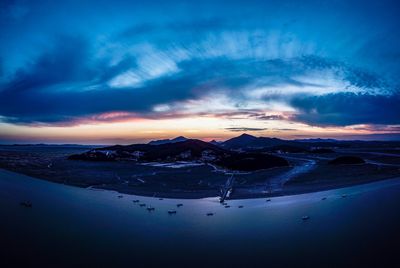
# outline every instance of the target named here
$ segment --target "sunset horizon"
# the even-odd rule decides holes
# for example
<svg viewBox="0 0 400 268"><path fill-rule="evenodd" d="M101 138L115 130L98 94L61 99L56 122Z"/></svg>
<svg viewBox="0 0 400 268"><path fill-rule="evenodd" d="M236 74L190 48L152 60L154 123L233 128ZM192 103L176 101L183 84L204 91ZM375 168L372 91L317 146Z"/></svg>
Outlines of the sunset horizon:
<svg viewBox="0 0 400 268"><path fill-rule="evenodd" d="M184 135L205 140L231 138L239 132L288 139L308 138L367 139L400 139L400 101L398 77L400 66L397 58L399 38L392 34L398 28L395 9L386 9L384 4L368 2L360 12L345 16L357 3L318 4L289 2L285 4L256 2L243 7L241 1L233 1L230 5L176 1L175 5L156 1L157 5L127 2L114 5L106 1L99 1L97 9L84 8L91 2L81 5L74 2L37 4L23 1L2 3L0 59L0 143L26 143L30 142L108 144L120 141L132 143ZM385 19L379 16L378 10L385 13ZM193 14L182 10L199 10ZM67 14L75 14L71 20Z"/></svg>

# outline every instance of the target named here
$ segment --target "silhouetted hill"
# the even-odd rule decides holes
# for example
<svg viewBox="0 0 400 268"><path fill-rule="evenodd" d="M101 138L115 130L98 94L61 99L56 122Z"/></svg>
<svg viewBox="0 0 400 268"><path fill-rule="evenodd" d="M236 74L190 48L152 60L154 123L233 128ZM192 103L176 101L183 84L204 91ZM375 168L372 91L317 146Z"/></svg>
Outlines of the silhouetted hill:
<svg viewBox="0 0 400 268"><path fill-rule="evenodd" d="M131 159L147 161L164 161L185 160L183 159L194 160L202 157L206 159L206 155L218 157L227 152L226 150L215 145L195 139L191 139L180 142L168 143L157 145L141 144L125 145L127 146L118 145L95 149L80 155L74 155L70 156L70 159L92 160L114 160L118 158L126 159L130 158ZM101 153L106 156L101 157Z"/></svg>
<svg viewBox="0 0 400 268"><path fill-rule="evenodd" d="M275 146L284 145L294 145L298 144L297 142L279 139L277 138L261 137L257 137L250 135L246 134L242 134L242 135L230 139L226 141L221 144L221 147L231 149L239 149L260 148L271 147Z"/></svg>
<svg viewBox="0 0 400 268"><path fill-rule="evenodd" d="M237 153L221 159L215 163L218 165L230 169L238 170L243 171L251 171L256 170L267 169L275 167L280 167L289 166L289 163L283 158L277 156L265 154L255 153Z"/></svg>
<svg viewBox="0 0 400 268"><path fill-rule="evenodd" d="M185 158L190 159L203 157L202 156L203 151L208 151L216 156L219 156L226 152L225 150L219 147L209 143L198 140L192 139L181 142L162 144L157 146L153 146L145 152L144 159L152 161L159 159L163 160L167 158L173 158L183 154L187 153L187 158L185 155L179 158Z"/></svg>
<svg viewBox="0 0 400 268"><path fill-rule="evenodd" d="M226 141L221 144L221 147L232 149L248 148L267 147L282 144L281 140L276 138L271 138L257 137L247 134L242 134L242 135L230 139Z"/></svg>
<svg viewBox="0 0 400 268"><path fill-rule="evenodd" d="M239 149L247 151L257 151L257 149L266 149L262 151L271 151L274 147L278 149L278 146L293 146L292 148L286 147L281 147L286 150L287 148L290 153L294 147L310 150L322 148L361 148L365 147L372 148L387 148L400 147L400 141L371 141L349 140L321 139L320 138L314 139L290 140L285 140L276 138L262 137L257 137L246 134L241 135L227 140L221 143L220 146L227 149L237 150Z"/></svg>
<svg viewBox="0 0 400 268"><path fill-rule="evenodd" d="M288 165L287 161L280 157L257 153L240 153L231 151L209 143L193 139L180 142L170 143L157 145L141 144L136 144L124 146L118 145L95 149L78 155L71 155L68 159L75 160L106 161L127 160L132 160L140 162L155 161L159 162L190 161L199 161L205 163L213 163L229 169L246 171L271 168L271 167L284 166Z"/></svg>
<svg viewBox="0 0 400 268"><path fill-rule="evenodd" d="M266 147L254 149L248 149L246 150L247 152L262 153L305 153L309 152L308 148L306 145L302 146L288 145L282 144L284 145L278 145L270 147Z"/></svg>
<svg viewBox="0 0 400 268"><path fill-rule="evenodd" d="M278 152L287 153L303 153L307 152L307 149L305 147L292 145L284 144L280 145L277 145L269 148L268 150L271 152L280 153Z"/></svg>
<svg viewBox="0 0 400 268"><path fill-rule="evenodd" d="M167 139L151 141L147 144L154 145L158 145L171 143L175 143L184 141L188 140L187 138L183 136L178 136L180 137L177 137L173 139Z"/></svg>
<svg viewBox="0 0 400 268"><path fill-rule="evenodd" d="M217 146L221 145L222 142L216 141L217 140L213 140L208 143L210 143L214 145L218 145Z"/></svg>

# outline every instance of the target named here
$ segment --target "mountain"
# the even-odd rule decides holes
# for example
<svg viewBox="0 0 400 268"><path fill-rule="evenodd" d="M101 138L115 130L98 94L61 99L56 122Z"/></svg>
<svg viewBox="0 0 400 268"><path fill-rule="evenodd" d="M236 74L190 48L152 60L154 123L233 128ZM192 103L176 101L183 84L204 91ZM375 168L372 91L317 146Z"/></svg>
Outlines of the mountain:
<svg viewBox="0 0 400 268"><path fill-rule="evenodd" d="M226 153L226 150L215 145L195 139L189 139L179 142L167 143L156 145L144 144L118 145L95 149L82 154L70 156L70 159L87 160L100 160L104 161L107 160L111 161L121 159L125 159L141 161L170 161L187 160L210 159L219 157Z"/></svg>
<svg viewBox="0 0 400 268"><path fill-rule="evenodd" d="M218 145L219 146L222 142L214 140L213 140L208 143L210 143L214 145Z"/></svg>
<svg viewBox="0 0 400 268"><path fill-rule="evenodd" d="M164 144L175 143L184 141L188 140L187 138L183 136L178 136L180 137L177 137L173 139L166 139L151 141L147 144L151 145L159 145Z"/></svg>
<svg viewBox="0 0 400 268"><path fill-rule="evenodd" d="M229 139L225 141L220 144L222 148L223 147L233 149L244 148L242 147L247 147L251 144L252 144L256 143L257 139L255 136L249 135L245 133L241 135L240 136Z"/></svg>
<svg viewBox="0 0 400 268"><path fill-rule="evenodd" d="M276 138L261 137L257 137L247 134L242 134L242 135L230 139L226 141L221 144L221 147L229 149L240 149L259 148L270 147L280 145L290 145L294 143L296 143L295 142L283 140Z"/></svg>
<svg viewBox="0 0 400 268"><path fill-rule="evenodd" d="M225 150L219 147L209 143L194 139L190 139L182 142L169 143L152 146L144 154L144 159L151 161L158 160L183 160L185 159L190 160L194 160L202 158L204 152L206 151L210 154L212 154L216 157L220 156L226 152Z"/></svg>
<svg viewBox="0 0 400 268"><path fill-rule="evenodd" d="M257 153L236 153L220 159L215 164L229 169L244 171L250 171L266 169L277 167L281 167L290 166L287 160L281 157L267 154Z"/></svg>
<svg viewBox="0 0 400 268"><path fill-rule="evenodd" d="M178 142L155 145L146 144L118 145L94 149L84 153L69 156L69 159L74 160L107 161L131 160L139 162L164 162L187 161L193 161L205 163L212 163L218 166L234 170L250 171L288 165L288 163L284 158L260 153L241 153L232 151L201 140L189 139L184 141Z"/></svg>

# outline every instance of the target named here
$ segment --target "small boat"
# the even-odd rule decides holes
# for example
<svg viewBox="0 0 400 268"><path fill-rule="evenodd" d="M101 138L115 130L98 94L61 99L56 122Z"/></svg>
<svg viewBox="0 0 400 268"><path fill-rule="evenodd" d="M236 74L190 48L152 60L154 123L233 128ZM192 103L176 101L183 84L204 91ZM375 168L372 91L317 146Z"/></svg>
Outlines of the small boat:
<svg viewBox="0 0 400 268"><path fill-rule="evenodd" d="M119 195L118 198L123 198L123 195Z"/></svg>
<svg viewBox="0 0 400 268"><path fill-rule="evenodd" d="M302 219L303 221L308 220L311 218L308 216L303 216Z"/></svg>
<svg viewBox="0 0 400 268"><path fill-rule="evenodd" d="M180 203L181 204L177 204L177 207L182 207L184 205Z"/></svg>
<svg viewBox="0 0 400 268"><path fill-rule="evenodd" d="M227 208L230 208L230 205L226 205L223 207Z"/></svg>
<svg viewBox="0 0 400 268"><path fill-rule="evenodd" d="M225 202L221 203L222 205L226 206L227 204L228 203Z"/></svg>
<svg viewBox="0 0 400 268"><path fill-rule="evenodd" d="M159 198L160 201L164 199L163 198Z"/></svg>
<svg viewBox="0 0 400 268"><path fill-rule="evenodd" d="M243 205L239 205L238 208L243 208L244 206Z"/></svg>
<svg viewBox="0 0 400 268"><path fill-rule="evenodd" d="M168 214L176 214L177 213L176 210L170 210L169 209Z"/></svg>
<svg viewBox="0 0 400 268"><path fill-rule="evenodd" d="M150 211L154 211L156 209L153 207L147 207L147 210Z"/></svg>
<svg viewBox="0 0 400 268"><path fill-rule="evenodd" d="M29 201L24 201L20 203L21 206L29 208L32 208L32 203Z"/></svg>
<svg viewBox="0 0 400 268"><path fill-rule="evenodd" d="M146 204L139 204L140 207L142 207L146 206Z"/></svg>
<svg viewBox="0 0 400 268"><path fill-rule="evenodd" d="M132 200L133 203L137 203L141 201L138 200Z"/></svg>
<svg viewBox="0 0 400 268"><path fill-rule="evenodd" d="M271 200L272 199L267 199L266 202L270 202Z"/></svg>
<svg viewBox="0 0 400 268"><path fill-rule="evenodd" d="M205 215L209 216L213 216L215 214L213 213L208 213Z"/></svg>
<svg viewBox="0 0 400 268"><path fill-rule="evenodd" d="M328 198L324 197L320 200L326 200Z"/></svg>
<svg viewBox="0 0 400 268"><path fill-rule="evenodd" d="M342 197L343 198L347 197L347 195L345 194L343 194Z"/></svg>

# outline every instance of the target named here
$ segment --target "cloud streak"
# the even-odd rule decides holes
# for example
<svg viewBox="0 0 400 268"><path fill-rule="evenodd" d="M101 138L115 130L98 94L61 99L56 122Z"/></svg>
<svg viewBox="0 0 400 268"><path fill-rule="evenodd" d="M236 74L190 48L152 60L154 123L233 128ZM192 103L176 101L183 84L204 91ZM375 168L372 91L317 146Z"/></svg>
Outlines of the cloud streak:
<svg viewBox="0 0 400 268"><path fill-rule="evenodd" d="M228 127L230 128L225 128L226 130L234 132L247 132L264 131L268 129L269 128L260 128L244 127Z"/></svg>

